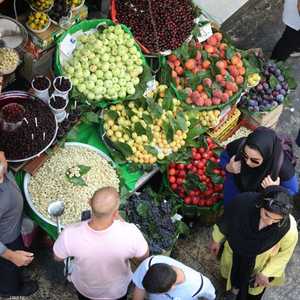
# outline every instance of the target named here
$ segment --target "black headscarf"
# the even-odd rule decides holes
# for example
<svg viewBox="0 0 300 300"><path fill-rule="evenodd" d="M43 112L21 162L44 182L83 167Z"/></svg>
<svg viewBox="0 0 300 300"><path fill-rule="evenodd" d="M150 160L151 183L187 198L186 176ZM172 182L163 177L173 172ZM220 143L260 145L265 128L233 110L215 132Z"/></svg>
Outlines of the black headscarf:
<svg viewBox="0 0 300 300"><path fill-rule="evenodd" d="M241 160L241 173L234 176L236 184L242 192L251 191L262 191L263 189L261 185L263 179L269 175L270 175L274 181L279 176L281 181L287 180L294 176L295 171L293 166L289 159L285 155L281 145L281 143L274 130L264 127L259 127L246 138L241 138L234 141L227 145L226 149L230 157L236 155L236 160ZM259 151L263 158L263 162L260 166L253 168L248 166L242 156L242 153L246 145L254 149Z"/></svg>
<svg viewBox="0 0 300 300"><path fill-rule="evenodd" d="M260 214L260 210L263 197L262 193L250 192L246 192L238 195L233 201L229 203L228 208L222 218L218 223L220 230L225 236L233 252L233 261L231 273L231 278L232 286L240 289L239 299L243 300L247 294L250 278L254 269L256 256L270 249L281 240L290 228L290 222L289 215L286 215L280 224L276 223L259 230ZM279 186L267 187L266 192L283 192L287 194L287 190Z"/></svg>

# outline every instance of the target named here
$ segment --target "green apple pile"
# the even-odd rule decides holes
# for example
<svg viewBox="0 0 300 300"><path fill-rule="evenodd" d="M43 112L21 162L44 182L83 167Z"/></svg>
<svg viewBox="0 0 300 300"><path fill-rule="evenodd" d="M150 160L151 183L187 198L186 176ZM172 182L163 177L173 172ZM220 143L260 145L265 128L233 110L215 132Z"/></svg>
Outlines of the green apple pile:
<svg viewBox="0 0 300 300"><path fill-rule="evenodd" d="M139 76L143 71L143 60L134 40L130 34L124 31L121 25L117 25L108 27L101 32L99 31L94 33L81 35L78 40L76 48L71 59L63 67L65 73L71 80L73 84L78 90L78 91L86 96L90 102L97 102L103 99L122 99L135 94L136 88L140 81Z"/></svg>

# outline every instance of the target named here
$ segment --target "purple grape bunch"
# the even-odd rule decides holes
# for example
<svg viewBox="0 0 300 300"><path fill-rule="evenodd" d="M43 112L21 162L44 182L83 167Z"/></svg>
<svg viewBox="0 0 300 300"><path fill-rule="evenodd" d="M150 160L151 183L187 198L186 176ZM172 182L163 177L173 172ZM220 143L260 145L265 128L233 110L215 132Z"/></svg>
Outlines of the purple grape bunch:
<svg viewBox="0 0 300 300"><path fill-rule="evenodd" d="M263 71L262 73L263 77L260 82L256 87L250 89L249 92L243 95L241 100L242 106L246 108L251 112L260 112L269 111L282 104L284 100L287 95L289 89L288 84L283 75L279 67L273 62L269 60L263 67Z"/></svg>
<svg viewBox="0 0 300 300"><path fill-rule="evenodd" d="M152 254L160 254L167 250L171 249L176 238L176 225L172 221L171 217L172 211L172 207L170 201L165 200L158 202L146 191L144 191L140 194L134 194L127 200L125 208L126 216L128 221L137 225L143 233L149 244L150 252Z"/></svg>

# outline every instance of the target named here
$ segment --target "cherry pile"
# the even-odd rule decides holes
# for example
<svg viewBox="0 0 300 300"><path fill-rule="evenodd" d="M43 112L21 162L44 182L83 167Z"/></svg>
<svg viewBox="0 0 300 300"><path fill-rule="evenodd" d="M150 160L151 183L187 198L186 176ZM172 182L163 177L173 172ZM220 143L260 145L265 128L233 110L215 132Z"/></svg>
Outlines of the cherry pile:
<svg viewBox="0 0 300 300"><path fill-rule="evenodd" d="M50 99L50 103L51 107L55 108L56 109L61 109L65 107L66 103L66 99L62 97L58 96L55 96Z"/></svg>
<svg viewBox="0 0 300 300"><path fill-rule="evenodd" d="M0 149L5 152L7 159L10 160L24 159L37 154L45 148L51 141L55 133L56 127L55 117L48 106L41 101L28 99L22 103L25 110L24 120L21 126L12 132L0 131Z"/></svg>
<svg viewBox="0 0 300 300"><path fill-rule="evenodd" d="M124 24L131 28L136 39L151 52L156 53L161 51L177 49L187 38L190 35L194 25L193 21L195 17L193 6L191 0L166 0L162 1L152 0L131 0L127 1L121 0L116 0L117 18L119 22Z"/></svg>
<svg viewBox="0 0 300 300"><path fill-rule="evenodd" d="M186 205L211 206L218 202L223 198L222 191L223 191L224 171L218 167L219 159L218 154L214 150L218 147L212 140L211 138L207 138L207 145L199 148L192 148L191 153L191 160L187 163L183 164L171 163L168 168L168 180L172 190L181 197Z"/></svg>
<svg viewBox="0 0 300 300"><path fill-rule="evenodd" d="M16 103L12 103L7 105L6 105L2 108L1 113L4 120L5 121L9 123L16 123L22 121L25 113L24 108L20 105Z"/></svg>

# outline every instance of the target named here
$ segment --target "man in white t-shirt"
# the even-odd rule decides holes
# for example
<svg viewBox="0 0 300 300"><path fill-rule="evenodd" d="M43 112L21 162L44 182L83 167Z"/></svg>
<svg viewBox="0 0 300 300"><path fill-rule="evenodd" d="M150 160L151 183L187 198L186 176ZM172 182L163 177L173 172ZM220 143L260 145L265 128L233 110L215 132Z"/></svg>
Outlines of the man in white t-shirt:
<svg viewBox="0 0 300 300"><path fill-rule="evenodd" d="M136 259L141 261L149 255L148 245L142 234L136 226L118 219L119 195L115 189L110 187L107 187L97 190L89 202L92 210L92 216L90 220L68 226L64 229L55 243L53 248L55 256L57 260L62 260L68 257L74 257L73 269L70 278L74 285L78 294L78 298L82 300L87 299L126 299L127 290L132 278L132 273L130 268L129 259Z"/></svg>
<svg viewBox="0 0 300 300"><path fill-rule="evenodd" d="M148 300L185 300L202 299L213 300L216 298L215 289L209 279L198 272L178 261L169 257L163 256L152 256L143 261L133 275L133 283L136 285L133 293L133 300L144 300L147 294Z"/></svg>
<svg viewBox="0 0 300 300"><path fill-rule="evenodd" d="M300 49L300 0L285 0L284 4L283 17L283 21L286 25L285 31L280 39L275 46L271 55L271 59L283 61L287 59L292 53Z"/></svg>

